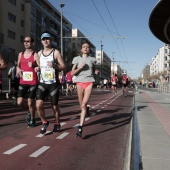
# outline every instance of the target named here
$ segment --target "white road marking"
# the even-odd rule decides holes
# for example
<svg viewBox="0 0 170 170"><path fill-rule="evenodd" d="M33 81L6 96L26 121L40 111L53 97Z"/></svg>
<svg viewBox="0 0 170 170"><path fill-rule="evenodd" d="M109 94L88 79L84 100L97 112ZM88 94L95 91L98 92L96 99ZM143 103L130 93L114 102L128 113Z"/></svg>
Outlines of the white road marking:
<svg viewBox="0 0 170 170"><path fill-rule="evenodd" d="M95 112L100 112L102 110L98 110Z"/></svg>
<svg viewBox="0 0 170 170"><path fill-rule="evenodd" d="M106 107L101 107L102 109Z"/></svg>
<svg viewBox="0 0 170 170"><path fill-rule="evenodd" d="M20 144L15 147L3 153L4 154L11 154L22 148L26 146L28 144Z"/></svg>
<svg viewBox="0 0 170 170"><path fill-rule="evenodd" d="M49 150L50 146L44 146L42 147L38 150L32 154L28 156L31 157L37 157L47 150L48 148Z"/></svg>
<svg viewBox="0 0 170 170"><path fill-rule="evenodd" d="M93 116L97 114L95 113L94 111L91 115Z"/></svg>
<svg viewBox="0 0 170 170"><path fill-rule="evenodd" d="M73 126L73 128L77 128L80 124L77 124Z"/></svg>
<svg viewBox="0 0 170 170"><path fill-rule="evenodd" d="M52 131L46 131L46 133L44 134L40 134L35 137L42 137L47 134L51 132Z"/></svg>
<svg viewBox="0 0 170 170"><path fill-rule="evenodd" d="M66 124L67 123L63 122L59 124L62 126Z"/></svg>
<svg viewBox="0 0 170 170"><path fill-rule="evenodd" d="M63 133L56 138L57 139L62 139L70 133L67 132L65 132Z"/></svg>
<svg viewBox="0 0 170 170"><path fill-rule="evenodd" d="M74 120L78 117L76 116L72 117L68 120Z"/></svg>
<svg viewBox="0 0 170 170"><path fill-rule="evenodd" d="M85 118L85 121L87 121L91 118Z"/></svg>

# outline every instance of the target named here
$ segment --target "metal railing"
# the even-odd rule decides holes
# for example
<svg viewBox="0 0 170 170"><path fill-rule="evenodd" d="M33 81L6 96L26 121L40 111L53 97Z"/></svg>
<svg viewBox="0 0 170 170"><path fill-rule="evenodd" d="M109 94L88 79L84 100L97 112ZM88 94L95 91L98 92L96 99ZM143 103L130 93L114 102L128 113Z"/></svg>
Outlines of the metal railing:
<svg viewBox="0 0 170 170"><path fill-rule="evenodd" d="M170 93L170 85L166 83L158 85L158 92L161 93Z"/></svg>

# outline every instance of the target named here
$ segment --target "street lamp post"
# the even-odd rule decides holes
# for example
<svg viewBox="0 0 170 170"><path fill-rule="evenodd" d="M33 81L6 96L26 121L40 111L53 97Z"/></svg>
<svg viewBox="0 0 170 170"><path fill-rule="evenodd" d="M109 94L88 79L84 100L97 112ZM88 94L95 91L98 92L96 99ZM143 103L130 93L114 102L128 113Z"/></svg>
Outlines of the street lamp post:
<svg viewBox="0 0 170 170"><path fill-rule="evenodd" d="M60 31L61 35L61 54L63 58L63 22L62 21L63 17L62 19L63 15L63 7L66 5L63 3L60 4L61 10L61 33Z"/></svg>
<svg viewBox="0 0 170 170"><path fill-rule="evenodd" d="M103 78L103 55L102 48L103 50L102 40L101 43L101 78Z"/></svg>

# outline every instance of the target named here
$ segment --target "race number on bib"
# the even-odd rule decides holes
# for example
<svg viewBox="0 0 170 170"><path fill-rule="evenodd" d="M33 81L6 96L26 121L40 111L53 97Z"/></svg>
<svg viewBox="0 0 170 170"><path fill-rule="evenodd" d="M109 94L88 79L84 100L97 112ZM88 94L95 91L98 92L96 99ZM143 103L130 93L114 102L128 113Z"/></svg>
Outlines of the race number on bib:
<svg viewBox="0 0 170 170"><path fill-rule="evenodd" d="M23 72L23 76L22 76L24 81L32 81L33 79L33 72Z"/></svg>
<svg viewBox="0 0 170 170"><path fill-rule="evenodd" d="M49 81L54 79L53 72L52 70L43 70L42 72L42 76L43 80L48 81Z"/></svg>
<svg viewBox="0 0 170 170"><path fill-rule="evenodd" d="M114 81L113 80L112 85L116 85L116 82Z"/></svg>

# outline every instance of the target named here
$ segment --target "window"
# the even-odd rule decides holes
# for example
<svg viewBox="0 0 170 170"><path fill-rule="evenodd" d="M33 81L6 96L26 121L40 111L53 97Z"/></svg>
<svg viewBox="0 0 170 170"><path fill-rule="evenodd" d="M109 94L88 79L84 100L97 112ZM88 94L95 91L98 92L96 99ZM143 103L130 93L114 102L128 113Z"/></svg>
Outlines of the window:
<svg viewBox="0 0 170 170"><path fill-rule="evenodd" d="M15 32L8 30L8 37L12 39L15 39L15 34L16 36Z"/></svg>
<svg viewBox="0 0 170 170"><path fill-rule="evenodd" d="M21 10L24 11L24 4L21 4Z"/></svg>
<svg viewBox="0 0 170 170"><path fill-rule="evenodd" d="M31 11L31 19L35 21L36 21L36 18L37 12L36 8L32 6Z"/></svg>
<svg viewBox="0 0 170 170"><path fill-rule="evenodd" d="M16 23L16 16L8 12L8 20L12 21L12 22Z"/></svg>
<svg viewBox="0 0 170 170"><path fill-rule="evenodd" d="M46 26L46 17L44 16L42 16L41 26L42 24L42 26Z"/></svg>
<svg viewBox="0 0 170 170"><path fill-rule="evenodd" d="M16 0L9 0L7 1L16 6Z"/></svg>
<svg viewBox="0 0 170 170"><path fill-rule="evenodd" d="M25 21L21 20L21 27L24 27L24 22Z"/></svg>
<svg viewBox="0 0 170 170"><path fill-rule="evenodd" d="M24 38L24 36L21 36L20 39L21 42L23 42Z"/></svg>

